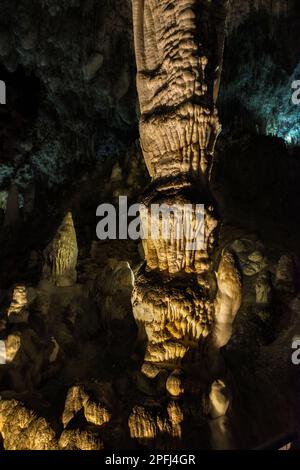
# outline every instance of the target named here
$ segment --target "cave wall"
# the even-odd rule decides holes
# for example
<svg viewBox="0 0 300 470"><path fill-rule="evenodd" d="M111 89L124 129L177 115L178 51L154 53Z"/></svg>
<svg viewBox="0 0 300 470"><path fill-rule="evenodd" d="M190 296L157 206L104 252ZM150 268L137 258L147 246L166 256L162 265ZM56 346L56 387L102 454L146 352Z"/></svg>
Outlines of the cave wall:
<svg viewBox="0 0 300 470"><path fill-rule="evenodd" d="M134 66L131 43L132 39L131 9L129 0L111 2L106 0L99 2L93 0L35 1L1 1L0 38L0 62L5 69L12 73L16 71L18 66L22 66L27 75L32 76L39 80L42 92L37 118L27 131L23 144L30 150L30 155L15 176L20 185L26 186L31 180L40 178L48 186L58 185L65 181L70 172L75 173L76 165L83 166L103 156L115 154L134 132L136 120ZM15 158L1 167L0 176L0 185L7 185L7 178L13 174Z"/></svg>

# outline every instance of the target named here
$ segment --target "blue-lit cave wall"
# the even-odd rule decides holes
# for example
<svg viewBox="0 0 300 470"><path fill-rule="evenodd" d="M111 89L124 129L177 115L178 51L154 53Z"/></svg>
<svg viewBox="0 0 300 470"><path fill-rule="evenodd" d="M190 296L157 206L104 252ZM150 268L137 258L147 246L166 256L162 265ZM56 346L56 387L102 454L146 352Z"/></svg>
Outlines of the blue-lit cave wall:
<svg viewBox="0 0 300 470"><path fill-rule="evenodd" d="M292 87L293 81L300 80L300 2L296 0L286 14L276 15L265 9L254 9L238 26L231 29L232 25L228 25L230 32L228 36L225 51L223 74L219 104L225 133L253 132L259 134L274 136L281 138L289 145L300 145L300 105L295 105L292 101L292 95L294 91Z"/></svg>

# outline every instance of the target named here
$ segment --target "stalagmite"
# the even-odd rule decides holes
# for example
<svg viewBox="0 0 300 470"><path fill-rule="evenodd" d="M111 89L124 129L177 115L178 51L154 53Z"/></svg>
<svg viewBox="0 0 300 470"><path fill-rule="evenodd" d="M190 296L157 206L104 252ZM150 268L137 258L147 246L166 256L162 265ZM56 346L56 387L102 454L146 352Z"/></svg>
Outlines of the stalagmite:
<svg viewBox="0 0 300 470"><path fill-rule="evenodd" d="M293 257L289 253L281 256L279 260L276 272L275 283L275 287L280 290L291 293L295 292L295 284L296 286L295 277L295 269Z"/></svg>

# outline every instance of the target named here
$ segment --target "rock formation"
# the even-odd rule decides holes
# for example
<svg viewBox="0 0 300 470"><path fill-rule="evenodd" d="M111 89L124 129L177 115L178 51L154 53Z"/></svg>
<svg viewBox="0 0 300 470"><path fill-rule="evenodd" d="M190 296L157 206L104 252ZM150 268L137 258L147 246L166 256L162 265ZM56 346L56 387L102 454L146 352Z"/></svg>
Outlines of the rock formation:
<svg viewBox="0 0 300 470"><path fill-rule="evenodd" d="M44 251L45 262L43 274L44 274L44 279L51 281L54 285L61 286L68 286L73 285L76 280L76 268L78 252L76 234L73 223L72 214L68 211L53 240Z"/></svg>
<svg viewBox="0 0 300 470"><path fill-rule="evenodd" d="M39 417L31 410L27 408L20 402L14 399L9 400L0 400L0 432L2 437L5 450L54 450L58 448L55 433L45 418Z"/></svg>
<svg viewBox="0 0 300 470"><path fill-rule="evenodd" d="M210 354L217 355L219 348L227 344L232 332L232 325L241 303L241 284L233 256L228 250L223 252L215 276L217 234L220 223L210 187L210 176L216 139L221 129L216 107L222 59L227 1L220 1L212 6L209 2L190 0L156 0L150 1L133 0L133 14L135 46L137 69L137 86L141 110L140 129L141 146L152 183L144 196L141 208L141 220L144 238L143 242L146 264L137 275L132 299L134 315L139 329L139 339L147 343L142 373L149 378L155 378L161 370L168 369L171 373L165 385L171 396L180 396L183 392L180 376L175 370L181 367L188 370L189 356L192 350L197 351L208 340ZM148 413L134 411L139 423L135 426L141 430L144 437L154 437L155 432ZM200 217L197 211L201 206L203 211ZM164 224L168 225L169 231L166 235ZM202 356L202 369L206 359ZM155 204L158 209L153 211Z"/></svg>
<svg viewBox="0 0 300 470"><path fill-rule="evenodd" d="M88 0L43 0L1 0L3 14L0 19L0 71L8 85L7 106L1 108L0 163L0 449L112 450L129 449L200 449L253 448L282 433L299 429L298 397L299 387L294 346L299 339L300 317L299 271L300 169L299 147L286 146L274 134L299 143L298 107L290 105L290 83L299 76L298 0ZM120 196L128 196L128 206L139 201L143 239L96 240L96 207L103 203L116 205ZM136 98L133 32L134 29L140 111ZM226 42L223 73L222 64L225 32Z"/></svg>
<svg viewBox="0 0 300 470"><path fill-rule="evenodd" d="M19 192L18 188L16 184L12 184L9 190L7 199L5 217L4 222L4 226L14 228L18 227L19 224L21 219L20 220L19 199Z"/></svg>
<svg viewBox="0 0 300 470"><path fill-rule="evenodd" d="M214 273L213 262L219 223L214 201L209 186L209 179L216 139L221 129L215 104L217 96L219 74L222 64L222 49L227 1L218 2L217 12L206 3L189 0L144 2L133 0L133 11L137 68L137 85L141 109L140 134L143 153L152 181L149 191L144 197L141 213L143 233L147 235L143 242L147 269L141 271L136 280L133 296L133 308L141 339L146 336L147 342L145 361L142 370L148 376L156 375L152 365L172 368L180 364L191 348L198 348L201 341L213 332L219 347L227 343L230 337L231 325L240 306L241 296L240 283L231 254L225 253L221 261L217 280ZM163 224L166 220L159 212L153 213L153 204L168 208L167 221L171 227L168 238L163 236ZM204 204L202 220L197 218L196 209L199 204ZM210 22L211 33L208 38L204 19ZM197 243L201 234L203 243Z"/></svg>

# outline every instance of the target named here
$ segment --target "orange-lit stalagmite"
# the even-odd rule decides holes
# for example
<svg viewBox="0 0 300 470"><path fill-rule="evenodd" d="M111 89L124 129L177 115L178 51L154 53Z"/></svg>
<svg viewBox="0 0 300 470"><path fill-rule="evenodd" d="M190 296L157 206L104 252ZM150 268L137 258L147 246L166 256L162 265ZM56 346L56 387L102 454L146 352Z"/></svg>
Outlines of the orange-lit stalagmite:
<svg viewBox="0 0 300 470"><path fill-rule="evenodd" d="M149 378L155 378L162 369L170 371L169 385L174 382L172 371L179 368L185 368L193 356L192 352L204 350L200 347L207 343L210 353L215 354L230 338L233 321L241 303L241 291L240 280L231 254L225 251L216 270L216 243L219 224L215 203L210 191L210 173L216 140L221 129L216 106L222 61L227 0L211 2L204 0L132 0L137 71L137 86L141 111L140 126L140 136L143 153L152 182L144 197L141 214L142 225L149 237L143 242L146 261L146 267L141 270L136 279L133 295L133 311L139 330L139 338L147 343L142 373ZM176 215L170 211L170 237L166 240L162 236L154 237L148 230L150 225L157 228L157 233L162 234L162 218L152 213L153 204L166 207L175 206L193 228L197 225L195 207L199 204L204 204L204 236L202 246L190 247L186 236L175 238ZM183 390L177 383L171 390ZM185 207L191 207L187 216Z"/></svg>

